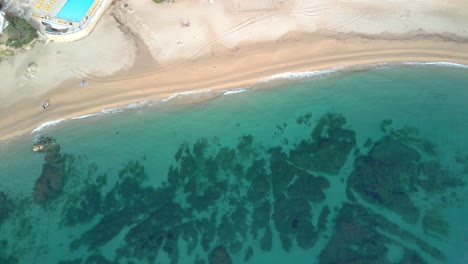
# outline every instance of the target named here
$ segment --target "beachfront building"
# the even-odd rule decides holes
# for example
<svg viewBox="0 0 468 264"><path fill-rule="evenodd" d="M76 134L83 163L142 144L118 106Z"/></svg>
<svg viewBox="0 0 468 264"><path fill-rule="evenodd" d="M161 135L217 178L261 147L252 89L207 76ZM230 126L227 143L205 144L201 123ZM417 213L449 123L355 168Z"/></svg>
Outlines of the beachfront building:
<svg viewBox="0 0 468 264"><path fill-rule="evenodd" d="M112 0L34 0L31 1L29 10L31 18L37 21L40 25L41 30L47 38L58 41L72 41L80 39L88 35L94 27L106 8L111 4Z"/></svg>
<svg viewBox="0 0 468 264"><path fill-rule="evenodd" d="M0 35L2 34L5 29L8 25L8 22L5 17L5 13L0 11Z"/></svg>

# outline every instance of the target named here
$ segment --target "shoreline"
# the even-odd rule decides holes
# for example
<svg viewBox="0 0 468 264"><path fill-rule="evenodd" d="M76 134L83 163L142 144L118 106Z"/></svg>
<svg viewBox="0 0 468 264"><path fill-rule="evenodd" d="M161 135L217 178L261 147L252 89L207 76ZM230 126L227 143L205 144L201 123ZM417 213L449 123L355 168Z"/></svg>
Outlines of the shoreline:
<svg viewBox="0 0 468 264"><path fill-rule="evenodd" d="M341 70L370 69L372 65L383 64L428 63L441 62L468 65L468 48L464 43L440 41L436 39L396 40L367 40L361 37L351 36L344 42L331 37L308 35L304 33L301 38L286 39L283 43L271 42L240 45L236 50L223 50L195 60L173 63L150 72L115 75L108 77L88 77L89 87L81 88L76 84L77 80L69 80L44 95L25 99L6 108L0 108L3 118L0 122L0 142L30 133L41 125L61 119L66 120L99 113L108 109L118 108L146 101L159 102L179 94L212 91L227 92L231 90L246 89L282 74L318 71L337 68ZM50 98L52 107L44 111L41 106L42 102Z"/></svg>
<svg viewBox="0 0 468 264"><path fill-rule="evenodd" d="M30 132L16 135L4 139L0 137L0 145L5 143L10 140L24 136L35 135L40 135L39 132L50 127L57 125L63 122L85 119L91 117L103 115L114 114L130 110L145 109L166 103L180 96L184 96L199 95L205 93L221 92L217 94L194 103L201 103L222 96L246 92L261 84L270 84L273 82L282 81L286 82L300 80L317 77L325 75L343 72L351 72L355 71L357 66L360 70L369 71L387 68L414 67L426 67L430 66L437 67L460 68L468 69L468 64L462 64L450 62L437 61L431 62L419 62L401 61L403 62L379 63L374 63L362 65L339 66L328 69L312 71L294 72L285 72L261 79L249 87L242 87L234 89L225 90L189 91L173 94L167 98L141 101L109 108L103 109L101 111L68 118L64 118L48 121L39 125ZM183 105L188 102L182 102Z"/></svg>
<svg viewBox="0 0 468 264"><path fill-rule="evenodd" d="M65 121L80 120L95 116L111 114L116 114L124 111L146 109L169 102L181 96L194 96L207 93L217 93L205 99L199 100L193 103L202 103L209 100L217 98L221 96L236 94L250 91L256 86L281 81L281 82L298 81L321 76L326 75L345 72L354 72L358 66L359 71L369 71L387 68L416 67L432 67L463 68L468 70L468 64L463 64L439 61L429 62L418 62L402 61L404 62L382 63L377 63L362 65L354 65L342 67L340 66L322 70L297 72L285 72L261 79L249 87L240 87L235 89L223 90L189 91L173 94L167 98L151 100L146 100L132 103L111 108L103 109L101 111L64 119L53 120L39 125L28 134L23 134L18 136L35 134L50 126L54 126ZM183 102L181 104L190 104L193 102ZM271 86L276 86L276 83Z"/></svg>

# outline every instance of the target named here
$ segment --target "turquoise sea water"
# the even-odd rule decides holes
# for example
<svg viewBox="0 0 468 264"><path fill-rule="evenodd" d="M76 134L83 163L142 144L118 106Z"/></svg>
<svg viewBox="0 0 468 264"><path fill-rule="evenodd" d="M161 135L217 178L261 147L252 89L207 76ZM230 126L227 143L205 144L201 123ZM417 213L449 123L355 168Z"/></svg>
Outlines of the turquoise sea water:
<svg viewBox="0 0 468 264"><path fill-rule="evenodd" d="M286 80L262 83L246 92L217 97L202 103L190 104L175 100L146 108L64 122L40 131L41 135L53 137L55 142L46 146L46 153L33 153L31 149L37 134L16 139L0 145L0 263L455 263L468 263L468 228L465 221L468 216L468 69L433 66L401 66L361 71L338 72L296 80Z"/></svg>

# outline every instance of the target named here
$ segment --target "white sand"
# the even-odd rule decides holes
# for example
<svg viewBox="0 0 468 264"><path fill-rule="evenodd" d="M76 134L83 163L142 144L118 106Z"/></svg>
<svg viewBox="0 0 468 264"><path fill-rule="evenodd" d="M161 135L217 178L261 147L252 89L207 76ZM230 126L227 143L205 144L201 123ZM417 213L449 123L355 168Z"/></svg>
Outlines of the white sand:
<svg viewBox="0 0 468 264"><path fill-rule="evenodd" d="M68 43L39 43L32 49L6 59L0 64L1 79L0 90L0 105L9 106L20 100L43 94L56 87L62 82L71 78L83 78L88 75L110 75L119 70L132 66L135 53L134 41L120 30L111 15L107 14L101 20L93 33L89 37L79 41ZM33 62L37 63L38 69L36 74L31 80L24 77L28 65Z"/></svg>

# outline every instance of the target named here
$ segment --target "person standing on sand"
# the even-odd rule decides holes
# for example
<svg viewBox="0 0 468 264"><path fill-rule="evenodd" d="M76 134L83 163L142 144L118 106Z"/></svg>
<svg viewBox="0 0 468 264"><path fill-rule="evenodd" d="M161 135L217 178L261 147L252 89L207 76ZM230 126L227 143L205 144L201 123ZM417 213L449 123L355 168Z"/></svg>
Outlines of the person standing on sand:
<svg viewBox="0 0 468 264"><path fill-rule="evenodd" d="M45 101L43 105L44 110L45 109L49 107L50 105L49 99Z"/></svg>

